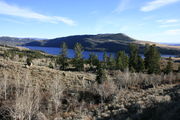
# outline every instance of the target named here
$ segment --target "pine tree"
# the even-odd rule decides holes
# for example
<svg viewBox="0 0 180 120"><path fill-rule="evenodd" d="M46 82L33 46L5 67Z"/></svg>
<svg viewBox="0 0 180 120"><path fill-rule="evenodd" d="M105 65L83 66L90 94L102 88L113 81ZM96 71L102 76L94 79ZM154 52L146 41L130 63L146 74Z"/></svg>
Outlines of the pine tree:
<svg viewBox="0 0 180 120"><path fill-rule="evenodd" d="M149 57L148 53L150 45L148 44L145 45L144 54L144 58L145 56L144 61L145 69L147 69L149 62Z"/></svg>
<svg viewBox="0 0 180 120"><path fill-rule="evenodd" d="M112 54L110 54L108 58L107 67L107 68L111 70L115 69L116 63L116 62Z"/></svg>
<svg viewBox="0 0 180 120"><path fill-rule="evenodd" d="M141 56L138 55L138 63L137 70L135 71L139 72L143 72L145 68L144 63L144 61Z"/></svg>
<svg viewBox="0 0 180 120"><path fill-rule="evenodd" d="M128 57L124 51L119 51L116 56L116 69L124 71L128 66L128 62L129 58Z"/></svg>
<svg viewBox="0 0 180 120"><path fill-rule="evenodd" d="M164 71L166 75L167 74L168 74L173 71L173 64L171 56L170 58L169 56L167 65L165 69Z"/></svg>
<svg viewBox="0 0 180 120"><path fill-rule="evenodd" d="M61 49L60 54L57 58L56 63L60 65L60 69L65 70L67 68L68 64L67 51L68 48L65 42L64 41L61 45Z"/></svg>
<svg viewBox="0 0 180 120"><path fill-rule="evenodd" d="M138 68L138 46L134 44L130 44L130 52L129 65L130 70L134 69L136 72Z"/></svg>
<svg viewBox="0 0 180 120"><path fill-rule="evenodd" d="M91 71L93 68L98 66L99 62L97 55L96 55L93 53L92 52L89 56L88 63L90 66Z"/></svg>
<svg viewBox="0 0 180 120"><path fill-rule="evenodd" d="M117 53L116 62L116 69L121 70L123 70L124 66L123 64L122 51L121 51Z"/></svg>
<svg viewBox="0 0 180 120"><path fill-rule="evenodd" d="M108 67L107 65L108 61L108 57L106 52L104 52L103 55L103 63L102 67L105 69L109 68Z"/></svg>
<svg viewBox="0 0 180 120"><path fill-rule="evenodd" d="M83 54L83 48L81 44L80 43L76 43L74 47L75 55L74 59L73 60L73 64L75 68L79 71L83 70L84 68L84 62L82 52Z"/></svg>
<svg viewBox="0 0 180 120"><path fill-rule="evenodd" d="M160 57L161 59L160 54L158 50L155 45L150 45L152 46L146 46L147 48L145 50L145 55L144 53L145 57L145 65L148 72L150 74L154 73L157 74L160 72Z"/></svg>

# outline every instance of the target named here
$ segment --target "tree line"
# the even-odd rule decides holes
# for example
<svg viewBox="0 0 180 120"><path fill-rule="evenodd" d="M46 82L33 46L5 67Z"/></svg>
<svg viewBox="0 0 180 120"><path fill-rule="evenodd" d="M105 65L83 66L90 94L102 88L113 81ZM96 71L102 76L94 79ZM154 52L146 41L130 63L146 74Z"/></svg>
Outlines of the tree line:
<svg viewBox="0 0 180 120"><path fill-rule="evenodd" d="M99 60L97 55L93 53L90 54L88 59L86 61L83 57L83 47L80 43L76 43L74 47L74 50L75 54L74 58L70 59L67 56L68 51L68 47L66 43L64 41L61 46L60 54L58 56L56 60L56 64L58 64L60 70L67 70L67 69L70 65L75 68L74 69L78 71L82 71L86 69L85 68L84 65L88 65L88 70L92 71L96 71L96 72L104 70L119 70L123 71L127 69L128 69L132 72L144 72L150 74L158 74L162 72L161 68L160 63L161 58L160 53L155 45L152 45L146 44L144 52L144 58L141 57L139 53L139 47L135 44L130 44L129 47L130 51L128 55L123 51L118 52L114 55L110 54L108 56L106 52L104 52L102 61ZM172 60L173 59L169 58L168 63L166 67L163 71L163 72L168 74L168 73L172 72L173 68L172 64Z"/></svg>

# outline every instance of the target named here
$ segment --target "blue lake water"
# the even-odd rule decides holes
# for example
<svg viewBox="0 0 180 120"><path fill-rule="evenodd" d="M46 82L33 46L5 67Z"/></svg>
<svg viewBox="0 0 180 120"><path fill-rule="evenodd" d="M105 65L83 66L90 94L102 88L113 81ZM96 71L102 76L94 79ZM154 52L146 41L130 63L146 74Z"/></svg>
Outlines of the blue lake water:
<svg viewBox="0 0 180 120"><path fill-rule="evenodd" d="M61 48L48 47L44 47L30 46L22 46L33 50L39 50L49 54L56 55L58 55L60 52ZM92 53L96 54L98 57L100 61L101 59L102 61L104 52L90 51L85 51L83 52L83 56L86 60L87 59L89 58L89 54ZM73 58L75 54L73 49L68 49L68 56L69 58ZM163 57L171 57L169 56L174 57L175 57L175 55L160 55ZM115 55L115 53L113 53L107 52L107 55L111 55L109 54ZM142 57L144 56L142 55L141 55Z"/></svg>
<svg viewBox="0 0 180 120"><path fill-rule="evenodd" d="M61 48L48 47L44 47L30 46L22 46L33 50L39 50L52 55L59 55ZM93 53L97 55L99 60L102 60L103 58L103 56L104 52L90 51L85 51L83 52L83 56L86 60L87 59L89 58L89 54ZM66 55L70 58L73 58L75 54L74 50L72 49L68 49L68 55ZM114 55L114 53L107 52L107 55L111 55L110 54Z"/></svg>

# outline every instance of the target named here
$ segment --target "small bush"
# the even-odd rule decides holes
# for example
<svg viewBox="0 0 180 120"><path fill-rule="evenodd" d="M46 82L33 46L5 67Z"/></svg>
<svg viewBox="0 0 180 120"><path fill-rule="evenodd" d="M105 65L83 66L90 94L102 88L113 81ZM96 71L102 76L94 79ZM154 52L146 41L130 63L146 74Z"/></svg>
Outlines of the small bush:
<svg viewBox="0 0 180 120"><path fill-rule="evenodd" d="M119 89L125 88L129 88L134 87L143 88L145 89L151 87L155 87L159 85L164 84L174 83L180 81L179 73L172 73L172 72L168 74L163 74L163 73L159 75L155 74L150 74L152 75L141 73L132 73L127 70L124 72L119 71L119 74L118 72L115 80L115 83Z"/></svg>
<svg viewBox="0 0 180 120"><path fill-rule="evenodd" d="M101 84L97 85L99 84L96 84L94 85L92 90L94 90L94 92L99 94L101 97L101 101L106 103L114 100L114 98L116 95L118 89L117 88L115 84L112 80L107 80L105 81Z"/></svg>
<svg viewBox="0 0 180 120"><path fill-rule="evenodd" d="M26 64L29 66L31 66L32 62L32 58L28 57L26 60Z"/></svg>
<svg viewBox="0 0 180 120"><path fill-rule="evenodd" d="M50 62L48 67L53 69L54 67L52 63Z"/></svg>

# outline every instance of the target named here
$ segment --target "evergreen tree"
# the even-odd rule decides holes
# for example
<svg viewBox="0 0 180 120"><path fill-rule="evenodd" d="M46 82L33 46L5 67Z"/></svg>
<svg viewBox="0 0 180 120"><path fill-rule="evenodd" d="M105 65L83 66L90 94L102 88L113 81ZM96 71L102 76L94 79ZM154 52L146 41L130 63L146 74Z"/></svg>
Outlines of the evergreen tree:
<svg viewBox="0 0 180 120"><path fill-rule="evenodd" d="M129 58L128 57L124 51L119 51L116 56L116 69L124 71L128 66L128 62Z"/></svg>
<svg viewBox="0 0 180 120"><path fill-rule="evenodd" d="M92 52L89 56L88 63L90 66L91 71L95 66L97 67L99 63L99 61L97 55L96 55L93 53Z"/></svg>
<svg viewBox="0 0 180 120"><path fill-rule="evenodd" d="M60 54L57 58L56 63L60 65L60 69L65 70L67 68L68 64L67 51L68 48L65 42L64 41L61 45L61 49Z"/></svg>
<svg viewBox="0 0 180 120"><path fill-rule="evenodd" d="M107 69L108 57L106 52L104 52L103 55L103 63L102 67L105 69Z"/></svg>
<svg viewBox="0 0 180 120"><path fill-rule="evenodd" d="M110 54L109 58L108 56L107 68L111 70L115 69L116 63L116 62L112 54Z"/></svg>
<svg viewBox="0 0 180 120"><path fill-rule="evenodd" d="M107 80L107 74L105 69L103 69L101 65L98 67L98 69L96 75L96 80L98 84L102 84L103 82Z"/></svg>
<svg viewBox="0 0 180 120"><path fill-rule="evenodd" d="M148 44L145 45L144 54L144 58L145 56L144 61L145 69L147 69L148 63L149 58L148 53L150 45Z"/></svg>
<svg viewBox="0 0 180 120"><path fill-rule="evenodd" d="M80 43L76 43L74 47L75 55L74 59L73 60L73 64L75 68L79 71L83 70L84 68L84 62L82 52L83 54L83 48L81 44Z"/></svg>
<svg viewBox="0 0 180 120"><path fill-rule="evenodd" d="M158 74L160 71L160 57L161 59L160 54L158 50L155 45L150 45L152 46L146 46L147 48L145 50L145 55L144 53L145 57L145 62L146 68L149 74L156 73L154 74Z"/></svg>
<svg viewBox="0 0 180 120"><path fill-rule="evenodd" d="M143 72L145 68L144 63L144 61L141 56L138 55L138 63L137 70L135 71L139 72Z"/></svg>
<svg viewBox="0 0 180 120"><path fill-rule="evenodd" d="M165 69L164 71L166 75L167 74L168 74L173 71L173 64L171 56L170 58L169 56L167 65Z"/></svg>
<svg viewBox="0 0 180 120"><path fill-rule="evenodd" d="M130 44L130 52L129 65L130 70L132 71L133 68L136 72L138 68L138 46L134 44Z"/></svg>

